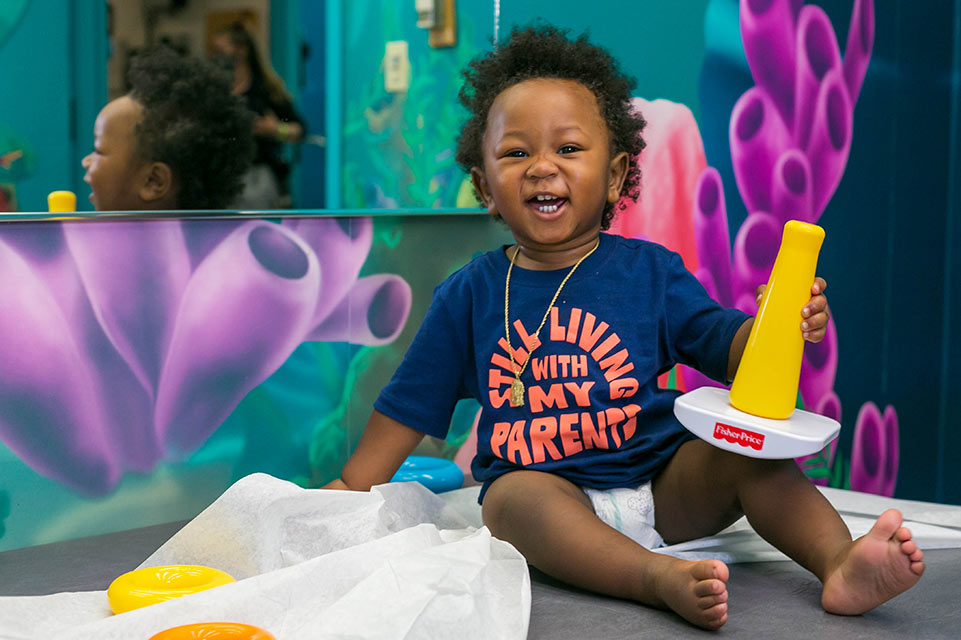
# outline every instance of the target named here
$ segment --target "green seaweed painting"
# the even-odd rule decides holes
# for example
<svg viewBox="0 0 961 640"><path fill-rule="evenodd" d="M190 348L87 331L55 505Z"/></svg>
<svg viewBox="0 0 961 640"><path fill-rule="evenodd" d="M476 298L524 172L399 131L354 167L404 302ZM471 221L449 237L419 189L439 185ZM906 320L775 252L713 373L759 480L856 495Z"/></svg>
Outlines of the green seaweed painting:
<svg viewBox="0 0 961 640"><path fill-rule="evenodd" d="M421 207L456 207L465 177L455 161L455 140L466 114L456 98L461 85L460 72L480 50L480 43L467 41L464 35L479 32L466 15L460 28L461 42L452 49L433 49L427 46L426 32L419 30L407 34L411 26L399 11L383 7L377 12L366 11L371 3L359 2L350 6L355 13L348 17L348 24L359 21L361 16L381 15L381 27L350 36L361 42L366 58L353 60L347 72L355 76L350 82L355 88L345 96L344 149L344 204L349 207L372 208ZM384 89L383 61L378 59L386 41L403 38L408 41L411 72L410 86L406 92L390 93ZM351 50L358 49L358 42L351 42Z"/></svg>

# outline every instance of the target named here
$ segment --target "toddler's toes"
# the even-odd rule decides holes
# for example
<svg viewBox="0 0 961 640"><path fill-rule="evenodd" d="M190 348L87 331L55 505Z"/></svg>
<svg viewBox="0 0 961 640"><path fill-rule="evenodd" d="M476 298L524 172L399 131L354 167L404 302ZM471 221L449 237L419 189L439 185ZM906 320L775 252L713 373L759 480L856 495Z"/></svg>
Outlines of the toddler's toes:
<svg viewBox="0 0 961 640"><path fill-rule="evenodd" d="M720 594L701 597L697 601L697 605L702 609L709 609L718 605L725 604L727 601L727 592Z"/></svg>
<svg viewBox="0 0 961 640"><path fill-rule="evenodd" d="M694 588L695 595L699 597L710 597L725 593L725 587L724 583L716 579L704 579L697 583Z"/></svg>
<svg viewBox="0 0 961 640"><path fill-rule="evenodd" d="M711 629L719 628L725 624L727 619L727 603L717 604L713 609L706 612L706 626Z"/></svg>

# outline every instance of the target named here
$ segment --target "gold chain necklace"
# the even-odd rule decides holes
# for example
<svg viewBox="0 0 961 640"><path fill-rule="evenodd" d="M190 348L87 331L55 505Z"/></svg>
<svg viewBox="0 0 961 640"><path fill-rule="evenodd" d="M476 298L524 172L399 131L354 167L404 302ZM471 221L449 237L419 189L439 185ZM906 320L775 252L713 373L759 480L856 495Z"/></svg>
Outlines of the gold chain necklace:
<svg viewBox="0 0 961 640"><path fill-rule="evenodd" d="M531 359L531 353L539 344L539 335L558 297L566 283L580 264L598 248L600 241L599 236L594 246L575 263L559 285L537 329L533 335L533 341L526 359L519 369L516 363L510 340L509 315L509 292L511 273L520 249L519 243L512 256L507 273L505 285L505 304L504 308L505 334L514 379L511 384L510 399L511 406L518 407L524 405L524 385L520 378Z"/></svg>

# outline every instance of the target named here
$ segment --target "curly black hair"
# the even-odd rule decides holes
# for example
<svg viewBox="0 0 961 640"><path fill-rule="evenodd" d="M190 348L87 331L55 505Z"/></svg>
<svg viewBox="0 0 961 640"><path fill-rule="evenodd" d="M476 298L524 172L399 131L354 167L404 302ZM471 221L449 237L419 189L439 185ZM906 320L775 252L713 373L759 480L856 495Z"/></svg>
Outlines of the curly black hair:
<svg viewBox="0 0 961 640"><path fill-rule="evenodd" d="M252 116L240 98L231 94L231 79L228 73L203 60L182 55L165 46L139 53L133 60L128 74L129 96L143 106L143 119L135 129L138 153L146 160L163 162L171 167L177 187L177 206L181 209L205 210L224 209L242 191L244 174L251 164L255 150L252 128Z"/></svg>
<svg viewBox="0 0 961 640"><path fill-rule="evenodd" d="M640 173L636 161L645 145L641 132L646 124L642 115L631 106L631 91L637 82L622 72L613 57L604 49L588 42L586 33L570 40L565 31L552 26L530 26L514 30L506 43L488 54L474 59L463 73L465 82L459 93L460 100L470 113L457 141L456 161L468 172L474 167L483 167L482 140L486 130L488 112L496 97L505 90L525 80L536 78L554 78L575 81L586 87L594 94L611 136L611 155L627 151L629 158L629 168L621 193L636 201L640 190ZM608 203L605 207L601 229L607 229L615 214L615 204Z"/></svg>

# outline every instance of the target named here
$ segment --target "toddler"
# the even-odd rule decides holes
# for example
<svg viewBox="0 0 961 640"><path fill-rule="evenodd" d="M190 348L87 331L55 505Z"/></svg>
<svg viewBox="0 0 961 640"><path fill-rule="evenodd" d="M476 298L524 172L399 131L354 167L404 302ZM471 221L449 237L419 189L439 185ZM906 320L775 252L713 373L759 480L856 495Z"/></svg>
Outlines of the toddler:
<svg viewBox="0 0 961 640"><path fill-rule="evenodd" d="M656 244L604 234L623 194L636 199L640 178L635 161L642 148L643 119L630 106L632 84L605 51L546 26L513 32L508 43L470 64L460 98L471 114L458 141L458 161L469 170L480 201L509 227L515 243L480 256L438 286L426 318L395 375L382 392L359 445L331 487L363 490L388 480L425 434L444 438L455 402L471 396L482 404L473 474L480 482L483 520L496 537L509 541L539 570L578 587L669 609L702 628L715 629L726 623L728 566L718 560L684 561L649 549L714 534L744 515L759 534L822 580L822 607L837 614L861 614L914 585L923 571L922 553L894 509L883 513L869 533L854 542L840 516L791 460L761 460L726 452L694 437L673 418L675 391L658 389L657 376L682 362L726 383L734 378L753 319L739 311L723 309L709 297L676 254ZM799 330L807 341L821 341L828 320L824 281L816 277L808 303L799 312Z"/></svg>
<svg viewBox="0 0 961 640"><path fill-rule="evenodd" d="M243 175L250 164L254 151L251 117L241 100L230 93L230 77L206 61L182 56L169 49L161 48L135 56L128 77L130 93L108 103L100 112L94 125L94 150L82 160L85 182L91 186L90 199L96 209L102 211L122 211L179 209L207 210L222 209L241 191Z"/></svg>

